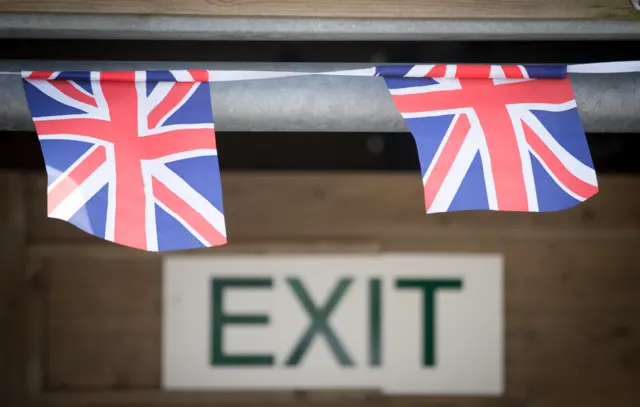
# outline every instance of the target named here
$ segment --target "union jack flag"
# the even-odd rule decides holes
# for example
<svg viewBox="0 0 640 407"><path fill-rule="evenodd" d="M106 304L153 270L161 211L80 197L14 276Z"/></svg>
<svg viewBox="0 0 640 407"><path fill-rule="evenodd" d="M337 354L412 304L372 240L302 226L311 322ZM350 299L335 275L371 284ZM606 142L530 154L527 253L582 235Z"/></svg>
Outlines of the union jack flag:
<svg viewBox="0 0 640 407"><path fill-rule="evenodd" d="M217 153L207 71L173 71L149 72L23 72L25 93L39 138L48 174L47 207L48 216L66 221L91 234L122 245L149 251L178 250L221 245L227 242Z"/></svg>
<svg viewBox="0 0 640 407"><path fill-rule="evenodd" d="M532 73L527 67L508 68L487 66L468 67L461 66L423 65L418 68L407 65L405 74L396 71L394 77L385 78L393 99L415 139L421 164L426 211L432 213L461 210L552 211L564 209L576 205L597 193L598 189L595 171L569 79L531 79ZM449 71L446 79L431 70Z"/></svg>

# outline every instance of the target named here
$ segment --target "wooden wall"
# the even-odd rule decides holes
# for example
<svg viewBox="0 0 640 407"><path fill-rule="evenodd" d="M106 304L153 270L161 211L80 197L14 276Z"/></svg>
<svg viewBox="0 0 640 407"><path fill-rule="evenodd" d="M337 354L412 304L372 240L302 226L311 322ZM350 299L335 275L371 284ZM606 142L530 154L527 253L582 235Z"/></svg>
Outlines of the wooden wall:
<svg viewBox="0 0 640 407"><path fill-rule="evenodd" d="M409 18L413 19L444 18L571 19L640 19L640 13L634 10L629 0L427 0L227 0L44 0L0 0L0 12L55 12L78 13L121 13L175 15L193 15L251 17L313 17L336 18Z"/></svg>
<svg viewBox="0 0 640 407"><path fill-rule="evenodd" d="M502 252L506 259L506 394L501 397L390 398L363 392L193 393L164 393L159 390L161 313L160 255L140 252L100 241L61 221L45 219L45 180L41 175L9 174L0 175L0 268L0 312L3 332L0 336L0 373L12 380L11 401L0 405L21 406L23 389L32 405L109 407L245 405L272 404L300 407L319 404L463 407L638 407L640 401L640 177L600 176L601 192L589 202L567 211L545 214L466 212L426 216L423 211L419 174L261 173L227 173L222 177L230 245L194 253L262 252L368 252L387 251Z"/></svg>

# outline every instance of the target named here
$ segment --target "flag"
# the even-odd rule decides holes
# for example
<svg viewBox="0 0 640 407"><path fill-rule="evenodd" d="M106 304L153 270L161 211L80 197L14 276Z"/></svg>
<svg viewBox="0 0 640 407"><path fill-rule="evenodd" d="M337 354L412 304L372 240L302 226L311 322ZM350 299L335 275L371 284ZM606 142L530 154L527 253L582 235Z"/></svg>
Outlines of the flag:
<svg viewBox="0 0 640 407"><path fill-rule="evenodd" d="M576 205L597 193L598 189L595 171L570 82L566 75L566 66L495 66L415 65L378 67L375 76L383 76L394 102L415 139L421 166L426 212L431 213L464 210L488 210L540 212L561 210Z"/></svg>
<svg viewBox="0 0 640 407"><path fill-rule="evenodd" d="M49 217L63 220L90 234L121 245L148 251L180 250L221 245L227 242L214 126L207 71L93 72L23 72L24 91L38 135L48 175L47 212Z"/></svg>

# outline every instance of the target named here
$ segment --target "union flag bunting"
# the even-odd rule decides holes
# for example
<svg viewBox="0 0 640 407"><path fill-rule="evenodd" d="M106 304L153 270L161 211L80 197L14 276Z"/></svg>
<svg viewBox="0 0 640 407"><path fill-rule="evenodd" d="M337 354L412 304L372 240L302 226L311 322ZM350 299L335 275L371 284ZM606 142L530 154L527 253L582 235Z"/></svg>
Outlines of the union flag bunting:
<svg viewBox="0 0 640 407"><path fill-rule="evenodd" d="M414 137L421 165L426 213L471 210L541 212L562 210L579 204L598 192L598 180L567 73L638 70L635 64L573 66L503 65L393 65L327 72L173 70L120 72L44 71L22 73L25 95L39 138L48 177L47 216L65 221L94 236L128 247L148 251L183 250L227 244L227 238L209 82L275 78L308 75L367 76L384 80L398 109Z"/></svg>
<svg viewBox="0 0 640 407"><path fill-rule="evenodd" d="M143 72L28 72L23 74L24 89L39 138L48 176L47 207L48 216L66 221L93 235L125 246L148 251L179 250L221 245L227 242L213 119L207 71L172 71L147 73Z"/></svg>
<svg viewBox="0 0 640 407"><path fill-rule="evenodd" d="M384 76L394 102L415 139L421 164L426 212L431 213L464 210L488 210L540 212L561 210L576 205L598 192L596 174L569 79L564 76L566 69L519 66L488 66L460 67L452 65L397 66L390 72L377 72L378 76Z"/></svg>

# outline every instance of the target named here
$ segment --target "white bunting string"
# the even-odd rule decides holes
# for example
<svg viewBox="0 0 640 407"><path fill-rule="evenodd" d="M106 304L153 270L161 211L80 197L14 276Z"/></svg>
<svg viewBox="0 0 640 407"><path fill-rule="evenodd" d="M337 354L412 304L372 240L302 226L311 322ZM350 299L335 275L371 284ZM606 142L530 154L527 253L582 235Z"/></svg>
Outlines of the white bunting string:
<svg viewBox="0 0 640 407"><path fill-rule="evenodd" d="M248 80L269 79L303 76L317 75L326 76L356 76L371 77L375 76L376 71L376 67L369 67L359 69L318 72L269 71L247 70L208 70L210 78L209 82L222 82ZM587 64L575 64L567 65L567 73L590 74L608 74L640 72L640 61L621 61L619 62L591 63ZM0 75L22 76L23 72L0 71Z"/></svg>

